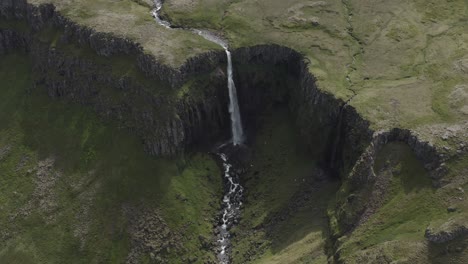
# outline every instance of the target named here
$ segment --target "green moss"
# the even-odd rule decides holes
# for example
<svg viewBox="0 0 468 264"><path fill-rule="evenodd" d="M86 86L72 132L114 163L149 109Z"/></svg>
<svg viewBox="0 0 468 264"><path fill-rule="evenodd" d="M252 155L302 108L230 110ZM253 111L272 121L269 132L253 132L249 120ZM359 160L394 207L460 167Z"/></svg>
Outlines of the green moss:
<svg viewBox="0 0 468 264"><path fill-rule="evenodd" d="M2 211L0 215L0 223L8 236L1 243L0 262L13 262L56 263L124 262L132 244L128 232L129 220L122 210L124 205L137 205L141 203L150 208L157 208L173 232L178 234L185 229L183 239L179 242L184 250L179 255L167 255L173 263L179 263L181 257L197 255L200 261L213 258L213 253L203 249L197 235L211 237L211 221L217 212L221 188L220 172L211 157L205 154L197 154L171 159L156 159L145 154L139 140L118 128L114 123L103 123L89 108L62 101L54 101L47 97L41 87L32 90L31 67L26 55L9 55L2 58L0 65L0 97L10 99L0 101L0 150L9 149L0 159ZM53 157L53 173L59 175L56 182L40 197L45 201L45 207L38 202L36 176L38 162ZM81 223L88 228L82 239L76 233Z"/></svg>

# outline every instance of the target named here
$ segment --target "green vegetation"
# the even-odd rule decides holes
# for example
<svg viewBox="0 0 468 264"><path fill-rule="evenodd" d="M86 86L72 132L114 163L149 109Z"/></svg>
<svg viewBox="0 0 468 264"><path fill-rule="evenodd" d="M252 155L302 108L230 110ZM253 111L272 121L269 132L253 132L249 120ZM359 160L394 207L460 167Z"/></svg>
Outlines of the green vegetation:
<svg viewBox="0 0 468 264"><path fill-rule="evenodd" d="M250 261L257 263L326 263L327 257L325 253L326 225L325 213L328 201L336 191L337 183L320 180L323 173L317 167L311 155L306 153L298 143L293 123L286 109L278 109L262 116L261 127L255 137L253 157L248 173L242 179L246 189L244 206L242 210L240 224L233 228L234 244L233 263L244 263Z"/></svg>
<svg viewBox="0 0 468 264"><path fill-rule="evenodd" d="M224 36L233 48L264 44L278 44L292 48L303 54L321 89L349 102L377 131L397 127L411 129L420 140L427 140L451 157L446 163L448 172L441 181L444 187L435 189L427 173L408 146L397 143L388 144L378 155L374 169L382 186L353 187L345 180L336 194L337 183L324 181L314 159L323 153L307 153L299 141L288 112L281 108L263 116L252 147L253 157L249 170L243 179L246 189L246 198L240 224L232 230L235 263L323 263L333 254L337 260L353 263L383 262L436 263L461 263L467 259L468 241L466 235L441 244L431 243L424 236L426 229L436 232L452 232L455 227L467 226L468 159L466 154L468 102L468 40L467 27L468 5L466 0L417 0L413 1L355 0L310 1L306 0L221 0L166 0L163 15L177 25L210 29ZM141 142L119 129L117 124L100 121L91 109L61 101L52 101L43 92L44 87L34 85L28 55L15 54L1 57L0 63L0 119L0 263L120 263L130 257L143 263L162 262L157 257L168 259L169 263L206 262L215 260L209 245L212 234L211 221L217 212L221 191L220 172L210 155L191 153L168 159L152 158L143 153ZM220 47L189 31L167 29L156 24L150 16L151 2L146 0L28 0L33 4L53 3L62 15L81 25L135 41L160 62L176 68L183 64L188 58ZM167 100L169 107L158 112L161 116L172 114L171 100L200 99L210 87L212 74L195 76L179 90L165 89L167 84L146 78L136 67L134 55L97 56L91 48L61 41L62 31L48 26L31 37L59 52L84 59L98 66L97 74L118 78L128 77L148 91ZM334 208L333 198L369 202L370 214L365 214L355 229L338 238L332 252L325 252L328 235L325 208ZM104 97L118 104L125 95L106 85L96 84ZM25 22L0 19L0 27L31 33ZM330 210L329 214L332 235L342 234L336 225L336 215ZM258 69L236 64L238 76ZM310 146L325 142L316 135L311 135ZM52 78L58 77L57 69L51 68L43 75ZM343 214L360 215L355 208L346 208ZM293 81L283 77L284 82L294 85Z"/></svg>
<svg viewBox="0 0 468 264"><path fill-rule="evenodd" d="M214 0L200 1L193 9L189 8L190 4L190 1L186 1L165 1L163 6L164 18L168 20L173 24L178 25L189 25L193 28L207 28L220 30L222 25L222 21L224 17L224 12L229 5L231 1L225 0ZM187 12L191 13L187 17Z"/></svg>
<svg viewBox="0 0 468 264"><path fill-rule="evenodd" d="M172 159L156 159L145 154L139 141L117 128L116 124L103 122L89 109L62 101L53 101L46 96L42 87L32 87L30 63L25 55L13 54L1 58L0 69L0 97L9 99L0 101L0 199L2 207L0 218L2 229L0 233L0 263L81 263L124 262L130 252L140 241L129 233L129 229L144 228L135 224L135 218L157 217L159 225L146 227L150 230L156 228L157 232L170 232L172 237L161 239L154 237L147 238L160 250L167 241L174 244L173 251L159 253L173 263L184 263L184 259L196 257L199 263L215 258L210 249L204 248L198 235L211 239L212 226L211 221L217 212L221 190L220 172L215 162L207 154L192 154ZM149 261L151 257L146 253L138 256Z"/></svg>
<svg viewBox="0 0 468 264"><path fill-rule="evenodd" d="M430 177L407 145L400 143L390 143L384 147L379 154L374 167L377 177L390 177L386 191L381 198L384 202L370 218L350 233L340 238L338 252L340 260L350 263L372 263L386 260L416 263L427 263L436 257L434 251L444 248L445 245L430 244L424 236L427 227L438 222L445 222L458 214L466 215L466 212L453 213L447 212L447 202L453 194L454 190L450 188L444 189L433 189ZM437 257L440 263L450 263L446 261L459 253L449 254L445 253Z"/></svg>
<svg viewBox="0 0 468 264"><path fill-rule="evenodd" d="M358 0L308 1L304 0L284 1L257 0L253 1L166 0L163 7L163 16L178 26L209 29L224 35L233 48L262 44L277 44L290 47L302 53L310 63L310 71L316 76L320 88L332 93L337 97L346 100L351 99L350 103L367 119L376 130L397 127L409 128L417 132L422 139L440 143L439 138L445 133L438 128L463 124L468 111L465 106L468 99L466 95L467 49L466 18L468 7L465 0L443 1L379 1ZM148 1L100 1L82 0L77 1L29 0L32 4L52 3L57 6L57 10L72 20L101 32L106 32L129 38L141 44L145 51L153 55L161 62L174 67L180 66L187 58L219 47L188 31L166 29L155 24L151 17ZM459 142L466 141L466 136L460 135ZM452 142L442 142L443 145L453 146Z"/></svg>

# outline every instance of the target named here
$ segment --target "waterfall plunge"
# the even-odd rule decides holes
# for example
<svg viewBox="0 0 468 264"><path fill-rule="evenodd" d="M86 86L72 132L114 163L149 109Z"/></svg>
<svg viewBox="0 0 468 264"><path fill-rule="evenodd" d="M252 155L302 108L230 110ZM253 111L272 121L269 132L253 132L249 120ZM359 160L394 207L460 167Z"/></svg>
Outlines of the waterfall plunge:
<svg viewBox="0 0 468 264"><path fill-rule="evenodd" d="M192 31L203 37L208 40L221 46L225 50L227 58L228 65L227 65L229 97L230 99L229 109L231 121L232 143L235 146L243 143L243 139L244 139L242 123L238 102L237 93L236 87L233 79L233 75L232 58L227 43L218 37L214 35L208 31L195 29L186 29ZM160 16L160 12L162 7L162 0L155 0L155 8L152 12L152 14L158 24L167 28L172 28L171 24L167 21L163 20Z"/></svg>
<svg viewBox="0 0 468 264"><path fill-rule="evenodd" d="M225 51L227 56L228 66L227 65L228 81L228 85L230 102L229 109L230 114L231 118L231 123L232 137L233 145L238 145L243 143L243 131L241 117L238 103L236 87L233 78L233 74L231 54L229 50L225 46Z"/></svg>
<svg viewBox="0 0 468 264"><path fill-rule="evenodd" d="M225 50L227 58L227 63L228 84L229 96L230 100L229 109L231 121L232 141L233 145L237 145L242 144L244 139L242 123L239 107L237 94L237 90L234 82L233 77L232 57L228 47L227 43L222 40L208 31L193 29L193 31L208 40L221 46Z"/></svg>

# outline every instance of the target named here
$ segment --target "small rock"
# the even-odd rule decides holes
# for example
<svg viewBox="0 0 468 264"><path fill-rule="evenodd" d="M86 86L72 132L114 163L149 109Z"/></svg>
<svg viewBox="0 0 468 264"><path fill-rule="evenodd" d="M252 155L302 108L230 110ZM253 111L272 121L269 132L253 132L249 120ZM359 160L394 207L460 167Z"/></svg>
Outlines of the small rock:
<svg viewBox="0 0 468 264"><path fill-rule="evenodd" d="M452 212L456 212L457 210L457 208L453 206L449 206L447 209L447 212L451 213Z"/></svg>

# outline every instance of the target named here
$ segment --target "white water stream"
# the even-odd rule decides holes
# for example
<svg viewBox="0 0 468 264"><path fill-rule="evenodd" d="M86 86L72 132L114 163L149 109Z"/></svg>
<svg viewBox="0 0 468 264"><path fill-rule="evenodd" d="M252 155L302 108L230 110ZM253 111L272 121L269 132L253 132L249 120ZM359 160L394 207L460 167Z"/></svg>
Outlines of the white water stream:
<svg viewBox="0 0 468 264"><path fill-rule="evenodd" d="M231 247L229 230L237 220L237 219L240 214L240 208L242 205L241 201L243 193L243 188L239 182L239 176L232 168L232 166L229 162L228 157L224 153L220 153L219 155L223 162L224 174L226 185L225 184L226 193L223 198L223 211L221 221L221 225L217 227L218 239L218 251L217 257L221 264L228 264L230 259L230 251Z"/></svg>
<svg viewBox="0 0 468 264"><path fill-rule="evenodd" d="M222 215L220 224L217 228L217 234L218 238L217 243L218 247L217 252L217 257L220 264L228 264L230 261L230 251L231 247L229 230L236 221L240 213L241 201L243 192L243 188L239 182L239 175L233 170L226 154L220 152L219 155L223 163L225 187L226 190L223 198ZM235 146L242 144L244 140L243 130L239 106L237 96L237 90L233 78L233 71L231 54L228 48L228 44L220 38L208 31L195 29L185 29L193 32L216 44L220 45L225 51L227 58L227 66L229 98L230 100L229 109L231 121L232 143ZM155 8L152 12L152 14L158 24L167 28L173 28L169 22L164 20L160 17L160 13L162 6L162 0L155 0Z"/></svg>

